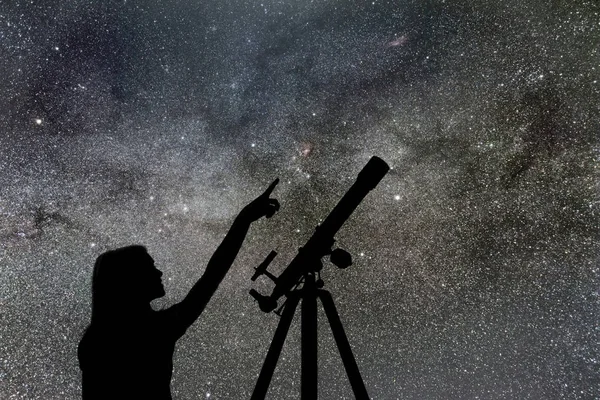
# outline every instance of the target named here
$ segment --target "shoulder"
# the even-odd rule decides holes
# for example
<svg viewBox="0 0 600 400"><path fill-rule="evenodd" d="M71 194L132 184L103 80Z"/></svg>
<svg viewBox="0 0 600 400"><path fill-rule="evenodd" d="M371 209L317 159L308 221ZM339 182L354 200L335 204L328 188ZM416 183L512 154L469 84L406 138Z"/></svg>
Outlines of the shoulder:
<svg viewBox="0 0 600 400"><path fill-rule="evenodd" d="M77 352L80 368L83 369L85 365L87 360L91 357L91 353L95 347L96 336L97 337L95 330L91 326L87 328L79 342Z"/></svg>
<svg viewBox="0 0 600 400"><path fill-rule="evenodd" d="M177 339L181 337L186 331L188 327L184 322L182 308L180 304L176 304L170 307L156 311L154 317L160 326L160 330L170 337Z"/></svg>

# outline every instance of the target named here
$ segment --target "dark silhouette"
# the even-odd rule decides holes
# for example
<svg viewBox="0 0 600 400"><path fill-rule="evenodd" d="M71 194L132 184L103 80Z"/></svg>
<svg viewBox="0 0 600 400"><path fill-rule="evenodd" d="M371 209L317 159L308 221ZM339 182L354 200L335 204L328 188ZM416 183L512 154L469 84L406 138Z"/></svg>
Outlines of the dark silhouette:
<svg viewBox="0 0 600 400"><path fill-rule="evenodd" d="M285 296L286 300L278 312L281 317L258 378L251 400L264 400L266 395L297 306L301 301L301 377L300 394L302 400L314 400L318 399L317 299L320 299L335 340L352 389L357 400L368 400L369 396L330 292L323 290L324 283L320 276L323 265L322 260L325 256L329 256L331 263L342 269L349 267L352 263L351 254L341 248L332 249L335 243L334 236L370 191L374 189L388 172L390 168L382 159L374 156L360 172L355 182L325 219L316 229L314 233L283 272L277 278L266 269L277 253L273 250L255 270L252 281L264 274L275 282L275 286L270 296L262 295L253 289L249 292L258 302L260 309L265 312L270 312L276 309L278 299Z"/></svg>
<svg viewBox="0 0 600 400"><path fill-rule="evenodd" d="M78 355L82 376L82 394L84 400L99 399L171 399L170 386L173 365L172 360L175 344L202 312L235 259L252 222L265 216L269 219L279 208L278 201L269 197L279 180L275 180L265 192L245 207L236 218L231 228L209 262L203 275L181 302L167 309L155 311L150 306L151 301L166 294L161 281L162 272L154 266L154 261L143 246L130 246L106 252L98 257L94 266L92 286L92 311L91 322L79 344Z"/></svg>

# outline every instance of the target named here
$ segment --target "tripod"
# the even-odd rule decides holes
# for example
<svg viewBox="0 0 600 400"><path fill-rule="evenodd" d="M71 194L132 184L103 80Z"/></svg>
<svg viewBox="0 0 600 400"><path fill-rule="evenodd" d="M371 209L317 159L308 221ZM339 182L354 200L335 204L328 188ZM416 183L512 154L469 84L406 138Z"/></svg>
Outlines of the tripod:
<svg viewBox="0 0 600 400"><path fill-rule="evenodd" d="M301 400L316 400L318 396L317 330L317 297L320 298L335 340L349 380L356 399L365 400L369 399L366 389L331 295L328 291L321 289L322 281L315 282L315 273L305 273L304 278L304 283L301 289L290 291L288 298L256 384L251 400L264 400L298 303L302 300L301 315Z"/></svg>

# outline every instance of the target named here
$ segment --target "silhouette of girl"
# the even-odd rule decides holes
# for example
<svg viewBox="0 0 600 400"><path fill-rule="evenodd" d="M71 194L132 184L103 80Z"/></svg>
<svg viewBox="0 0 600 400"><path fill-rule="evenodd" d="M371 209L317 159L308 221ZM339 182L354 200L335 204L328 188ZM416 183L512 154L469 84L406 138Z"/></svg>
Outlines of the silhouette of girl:
<svg viewBox="0 0 600 400"><path fill-rule="evenodd" d="M271 217L279 208L278 201L269 197L279 180L275 180L264 193L245 207L236 218L231 228L209 261L203 275L181 302L167 309L156 311L151 308L150 301L165 295L161 280L162 272L155 267L154 261L143 246L129 246L106 252L99 256L95 263L92 282L92 309L91 322L79 344L78 351L79 364L82 371L82 395L84 400L103 399L171 399L170 387L175 343L202 312L234 261L252 222L264 216Z"/></svg>

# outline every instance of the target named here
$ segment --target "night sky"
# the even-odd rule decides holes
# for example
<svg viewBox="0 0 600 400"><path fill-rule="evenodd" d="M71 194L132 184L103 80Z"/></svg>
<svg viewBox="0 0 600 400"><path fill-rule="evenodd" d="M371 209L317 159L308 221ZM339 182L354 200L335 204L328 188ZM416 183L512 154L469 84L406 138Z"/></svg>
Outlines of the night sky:
<svg viewBox="0 0 600 400"><path fill-rule="evenodd" d="M595 1L449 0L443 1L249 0L54 0L34 1L11 0L0 3L0 395L4 399L78 399L82 382L75 351L91 314L91 273L95 259L102 251L130 244L144 244L162 271L167 295L153 304L156 309L174 304L191 288L241 208L279 177L281 181L272 195L282 203L280 213L254 223L236 262L201 317L177 344L172 390L174 399L248 399L279 318L262 312L248 293L251 287L268 294L274 285L265 278L250 282L254 269L272 249L279 252L269 270L280 273L350 186L371 156L380 156L393 168L336 235L338 245L353 254L354 265L344 271L326 263L322 276L335 301L369 393L374 399L597 399L600 390L600 5ZM323 399L354 398L324 315L320 313L319 391ZM270 399L298 399L300 379L299 322L294 321L269 393Z"/></svg>

